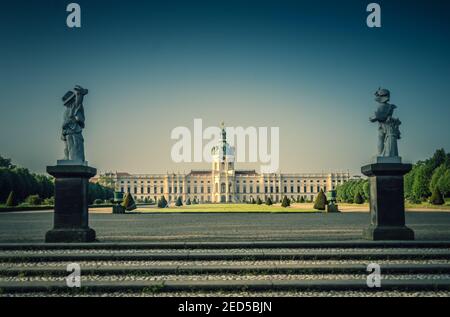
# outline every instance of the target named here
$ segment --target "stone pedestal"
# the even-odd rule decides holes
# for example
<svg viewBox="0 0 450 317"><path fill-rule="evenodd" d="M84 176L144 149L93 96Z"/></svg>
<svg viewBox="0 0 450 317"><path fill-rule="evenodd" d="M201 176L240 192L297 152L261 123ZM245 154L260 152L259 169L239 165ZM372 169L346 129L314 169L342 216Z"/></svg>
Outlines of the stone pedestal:
<svg viewBox="0 0 450 317"><path fill-rule="evenodd" d="M113 212L111 213L116 214L125 214L125 209L122 205L118 204L117 205L113 205Z"/></svg>
<svg viewBox="0 0 450 317"><path fill-rule="evenodd" d="M364 238L370 240L414 240L414 232L409 228L405 226L404 186L403 180L403 176L412 169L412 164L392 163L374 163L362 167L361 170L363 174L369 177L370 193L370 213L371 221L370 225L363 233Z"/></svg>
<svg viewBox="0 0 450 317"><path fill-rule="evenodd" d="M92 167L81 165L57 165L57 166L47 166L47 172L51 175L55 177L55 199L54 222L54 228L46 233L45 242L90 242L95 240L95 231L88 226L88 183L90 178L96 175L96 169Z"/></svg>

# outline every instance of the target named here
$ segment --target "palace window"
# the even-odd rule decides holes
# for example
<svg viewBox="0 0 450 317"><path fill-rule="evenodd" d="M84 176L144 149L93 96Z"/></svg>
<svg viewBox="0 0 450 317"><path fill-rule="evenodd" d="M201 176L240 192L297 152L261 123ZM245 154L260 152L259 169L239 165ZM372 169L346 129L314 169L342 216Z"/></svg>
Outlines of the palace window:
<svg viewBox="0 0 450 317"><path fill-rule="evenodd" d="M294 186L291 186L290 188L290 192L293 193L294 191Z"/></svg>

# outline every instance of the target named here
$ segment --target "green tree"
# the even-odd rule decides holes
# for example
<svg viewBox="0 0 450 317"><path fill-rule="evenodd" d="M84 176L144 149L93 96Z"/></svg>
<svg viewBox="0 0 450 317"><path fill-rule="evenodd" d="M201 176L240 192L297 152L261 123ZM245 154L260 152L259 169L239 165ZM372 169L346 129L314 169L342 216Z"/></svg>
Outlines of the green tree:
<svg viewBox="0 0 450 317"><path fill-rule="evenodd" d="M191 201L190 198L187 198L186 203L186 205L191 205Z"/></svg>
<svg viewBox="0 0 450 317"><path fill-rule="evenodd" d="M427 167L426 165L422 165L416 170L412 188L412 197L413 201L418 202L422 201L427 197L429 196L429 191L428 186L429 188L427 173Z"/></svg>
<svg viewBox="0 0 450 317"><path fill-rule="evenodd" d="M176 201L175 205L178 207L183 206L183 204L181 196L179 196Z"/></svg>
<svg viewBox="0 0 450 317"><path fill-rule="evenodd" d="M441 177L444 176L445 172L446 172L447 168L445 164L441 164L440 166L436 168L433 172L429 186L429 191L433 193L437 186Z"/></svg>
<svg viewBox="0 0 450 317"><path fill-rule="evenodd" d="M288 200L287 196L284 196L282 201L281 206L285 208L290 206L289 200Z"/></svg>
<svg viewBox="0 0 450 317"><path fill-rule="evenodd" d="M301 195L300 202L301 203L305 203L306 202L304 197L302 196Z"/></svg>
<svg viewBox="0 0 450 317"><path fill-rule="evenodd" d="M262 201L259 196L258 198L257 196L256 204L258 205L262 205Z"/></svg>
<svg viewBox="0 0 450 317"><path fill-rule="evenodd" d="M314 209L319 210L325 210L327 204L327 200L325 195L322 189L321 189L316 198L314 205Z"/></svg>
<svg viewBox="0 0 450 317"><path fill-rule="evenodd" d="M354 203L357 204L362 204L364 203L364 199L363 198L359 192L358 191L355 195L354 199Z"/></svg>
<svg viewBox="0 0 450 317"><path fill-rule="evenodd" d="M166 200L164 195L162 195L160 199L158 201L158 208L165 208L169 205L168 204L167 200Z"/></svg>
<svg viewBox="0 0 450 317"><path fill-rule="evenodd" d="M273 205L273 202L270 196L269 196L266 201L266 205L270 206Z"/></svg>
<svg viewBox="0 0 450 317"><path fill-rule="evenodd" d="M122 203L122 206L128 211L129 211L133 210L137 208L134 200L131 193L126 193L124 200Z"/></svg>
<svg viewBox="0 0 450 317"><path fill-rule="evenodd" d="M40 195L29 195L25 200L26 203L32 206L34 206L41 205L42 201L42 199L38 196Z"/></svg>
<svg viewBox="0 0 450 317"><path fill-rule="evenodd" d="M0 167L5 167L3 168L11 169L15 167L13 164L12 166L11 159L3 158L0 154Z"/></svg>
<svg viewBox="0 0 450 317"><path fill-rule="evenodd" d="M450 168L445 171L444 175L441 176L438 182L437 187L444 196L445 197L449 197L450 195Z"/></svg>
<svg viewBox="0 0 450 317"><path fill-rule="evenodd" d="M434 205L443 205L445 202L443 197L440 191L436 186L435 188L430 199L430 203Z"/></svg>

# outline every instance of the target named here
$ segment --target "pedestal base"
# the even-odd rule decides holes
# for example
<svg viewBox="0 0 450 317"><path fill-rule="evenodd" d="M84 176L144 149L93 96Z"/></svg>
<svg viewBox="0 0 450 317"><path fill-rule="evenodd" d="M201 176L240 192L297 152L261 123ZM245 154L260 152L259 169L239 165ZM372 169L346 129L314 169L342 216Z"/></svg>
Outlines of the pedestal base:
<svg viewBox="0 0 450 317"><path fill-rule="evenodd" d="M46 233L45 242L50 243L62 243L66 242L68 243L73 242L91 242L95 241L96 236L96 232L91 228L83 229L76 229L63 228L59 229L52 229Z"/></svg>
<svg viewBox="0 0 450 317"><path fill-rule="evenodd" d="M371 226L363 231L363 238L367 240L379 241L380 240L414 240L414 231L409 228L405 226L395 227L392 226L378 227Z"/></svg>
<svg viewBox="0 0 450 317"><path fill-rule="evenodd" d="M96 175L96 169L85 165L57 165L57 166L47 166L47 172L51 175L55 177L55 197L54 220L53 229L47 232L45 239L46 242L91 242L95 240L95 231L90 228L88 222L89 215L88 212L88 193L89 179Z"/></svg>
<svg viewBox="0 0 450 317"><path fill-rule="evenodd" d="M414 240L414 232L405 226L404 186L403 176L412 169L411 164L393 163L377 163L363 166L361 170L363 174L369 177L370 201L370 224L363 234L363 238L370 240ZM398 158L392 158L394 161Z"/></svg>

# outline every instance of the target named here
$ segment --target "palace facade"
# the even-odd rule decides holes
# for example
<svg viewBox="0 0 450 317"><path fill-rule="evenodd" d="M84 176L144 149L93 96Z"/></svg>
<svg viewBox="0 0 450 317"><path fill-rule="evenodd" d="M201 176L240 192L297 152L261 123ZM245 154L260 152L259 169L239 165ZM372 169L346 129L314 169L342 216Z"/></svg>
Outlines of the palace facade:
<svg viewBox="0 0 450 317"><path fill-rule="evenodd" d="M174 202L180 195L184 203L189 198L200 203L229 203L248 202L259 197L263 202L269 197L275 202L281 201L284 196L297 201L303 197L306 201L315 199L320 190L326 191L335 189L337 185L344 183L350 179L349 173L313 173L291 174L261 174L253 170L235 170L235 150L227 143L225 129L222 129L222 138L217 146L213 148L212 153L213 161L211 170L193 170L187 174L177 174L173 173L161 174L133 174L117 172L107 174L115 182L115 190L133 194L134 198L142 201L151 199L157 201L163 194L169 202Z"/></svg>

